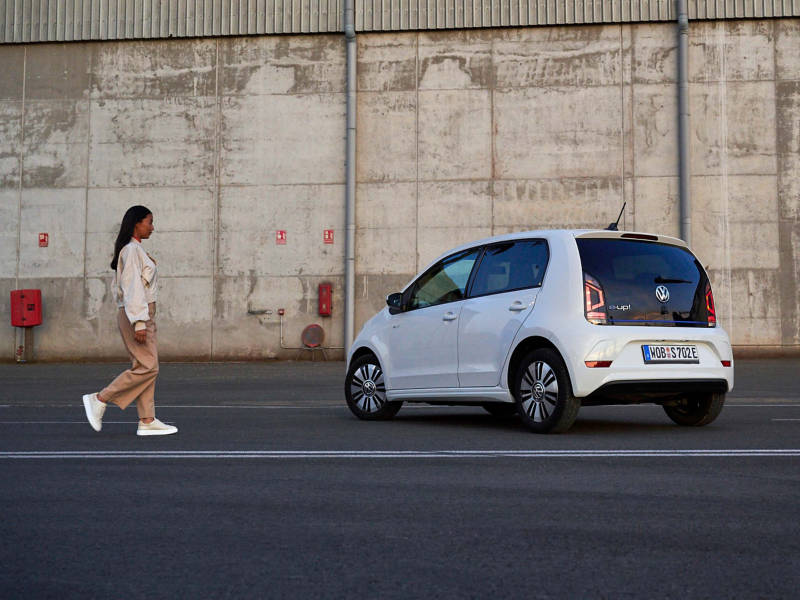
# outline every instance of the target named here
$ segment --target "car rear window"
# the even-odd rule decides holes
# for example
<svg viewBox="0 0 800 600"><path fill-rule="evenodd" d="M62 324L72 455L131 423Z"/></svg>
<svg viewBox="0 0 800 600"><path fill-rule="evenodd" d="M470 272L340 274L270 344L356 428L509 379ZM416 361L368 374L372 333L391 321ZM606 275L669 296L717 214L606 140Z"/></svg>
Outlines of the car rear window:
<svg viewBox="0 0 800 600"><path fill-rule="evenodd" d="M678 326L708 326L705 297L706 286L708 281L703 267L689 250L681 247L645 241L598 238L577 238L577 243L584 273L595 279L602 288L609 325Z"/></svg>

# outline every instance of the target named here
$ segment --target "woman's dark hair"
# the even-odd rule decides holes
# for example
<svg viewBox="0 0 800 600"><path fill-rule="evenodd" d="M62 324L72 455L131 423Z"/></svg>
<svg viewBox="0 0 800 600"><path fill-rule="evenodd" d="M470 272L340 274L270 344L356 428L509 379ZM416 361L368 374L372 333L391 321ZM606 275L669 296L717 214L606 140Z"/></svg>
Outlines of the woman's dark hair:
<svg viewBox="0 0 800 600"><path fill-rule="evenodd" d="M153 213L147 208L139 204L128 209L123 218L118 236L115 243L114 256L110 266L112 270L116 270L118 262L119 255L122 249L129 243L133 236L135 225Z"/></svg>

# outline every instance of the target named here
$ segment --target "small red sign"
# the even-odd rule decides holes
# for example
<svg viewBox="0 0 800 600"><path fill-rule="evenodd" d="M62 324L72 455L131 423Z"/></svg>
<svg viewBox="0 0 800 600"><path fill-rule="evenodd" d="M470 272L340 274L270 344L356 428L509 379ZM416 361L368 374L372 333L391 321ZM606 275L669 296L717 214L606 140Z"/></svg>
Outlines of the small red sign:
<svg viewBox="0 0 800 600"><path fill-rule="evenodd" d="M334 230L330 229L326 229L328 230L324 230L324 244L333 244L334 242Z"/></svg>
<svg viewBox="0 0 800 600"><path fill-rule="evenodd" d="M49 234L47 233L39 233L39 247L47 247L49 242Z"/></svg>
<svg viewBox="0 0 800 600"><path fill-rule="evenodd" d="M279 245L286 245L286 230L278 230L276 233L276 244Z"/></svg>

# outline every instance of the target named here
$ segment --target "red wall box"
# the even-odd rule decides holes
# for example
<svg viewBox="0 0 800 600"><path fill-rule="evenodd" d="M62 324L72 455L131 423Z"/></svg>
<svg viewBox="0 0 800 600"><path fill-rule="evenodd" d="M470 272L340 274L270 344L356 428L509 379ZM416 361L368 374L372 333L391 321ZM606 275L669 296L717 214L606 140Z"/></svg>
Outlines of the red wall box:
<svg viewBox="0 0 800 600"><path fill-rule="evenodd" d="M11 325L15 327L26 327L40 325L42 324L42 309L41 290L37 289L28 289L26 290L15 290L11 291Z"/></svg>
<svg viewBox="0 0 800 600"><path fill-rule="evenodd" d="M318 314L321 316L331 316L332 289L332 284L319 284L319 297Z"/></svg>

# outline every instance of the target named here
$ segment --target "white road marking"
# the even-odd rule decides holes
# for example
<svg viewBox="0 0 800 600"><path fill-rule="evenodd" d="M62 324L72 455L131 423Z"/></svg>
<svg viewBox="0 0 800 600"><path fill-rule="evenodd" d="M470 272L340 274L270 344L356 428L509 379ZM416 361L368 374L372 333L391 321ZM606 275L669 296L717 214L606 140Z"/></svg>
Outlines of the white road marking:
<svg viewBox="0 0 800 600"><path fill-rule="evenodd" d="M0 421L0 425L19 424L76 424L89 425L88 421L82 421L71 422L57 421ZM123 424L134 425L138 424L138 421L112 422L114 421L103 421L103 425L110 424ZM164 421L164 423L170 424L175 422Z"/></svg>
<svg viewBox="0 0 800 600"><path fill-rule="evenodd" d="M786 418L782 419L770 419L773 421L800 421L800 419Z"/></svg>
<svg viewBox="0 0 800 600"><path fill-rule="evenodd" d="M800 457L800 449L720 449L716 450L504 450L473 450L409 451L290 451L112 451L36 451L0 452L0 459L41 459L110 458L149 459L156 458L179 459L194 458L251 458L274 459L301 458L479 458L506 457L535 458L650 458L719 457Z"/></svg>

